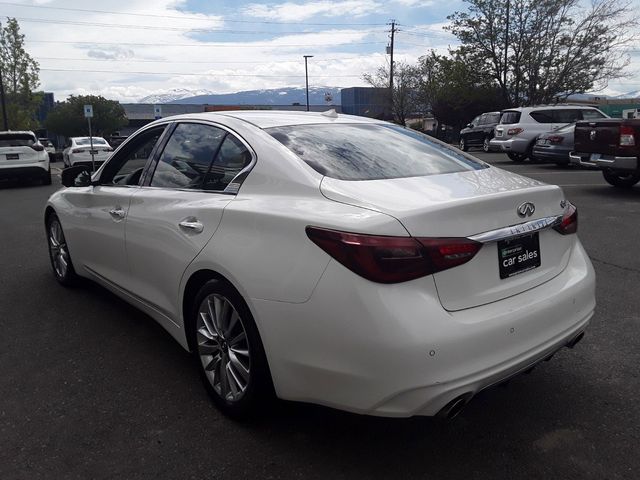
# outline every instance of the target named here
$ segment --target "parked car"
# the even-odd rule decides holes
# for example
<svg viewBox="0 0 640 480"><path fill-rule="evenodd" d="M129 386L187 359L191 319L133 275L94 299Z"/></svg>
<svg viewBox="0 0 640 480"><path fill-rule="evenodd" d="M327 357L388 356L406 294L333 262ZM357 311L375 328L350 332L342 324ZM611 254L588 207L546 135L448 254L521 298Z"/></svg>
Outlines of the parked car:
<svg viewBox="0 0 640 480"><path fill-rule="evenodd" d="M494 128L498 125L501 116L501 112L488 112L475 117L466 127L460 131L460 135L459 146L461 150L466 151L471 147L481 147L487 153L490 147L490 141L494 134Z"/></svg>
<svg viewBox="0 0 640 480"><path fill-rule="evenodd" d="M0 178L29 178L41 180L44 185L51 185L51 176L49 158L44 146L40 143L35 135L32 131L4 131L0 133Z"/></svg>
<svg viewBox="0 0 640 480"><path fill-rule="evenodd" d="M49 157L50 162L55 162L55 158L56 152L55 146L52 143L48 138L38 138L38 142L43 146Z"/></svg>
<svg viewBox="0 0 640 480"><path fill-rule="evenodd" d="M571 153L570 158L573 164L601 168L606 181L611 185L622 188L629 188L640 182L640 119L603 119L594 121L577 123L575 133L575 152Z"/></svg>
<svg viewBox="0 0 640 480"><path fill-rule="evenodd" d="M83 165L90 168L93 164L98 167L108 159L113 149L103 137L71 137L68 141L66 147L63 151L63 161L65 166ZM90 148L93 141L93 150Z"/></svg>
<svg viewBox="0 0 640 480"><path fill-rule="evenodd" d="M490 148L506 153L513 162L522 162L533 155L533 149L538 135L549 132L566 125L581 120L592 120L604 118L608 118L606 114L593 107L576 105L550 105L541 106L514 108L503 111L499 125L495 127L495 136L490 142Z"/></svg>
<svg viewBox="0 0 640 480"><path fill-rule="evenodd" d="M242 111L181 115L155 121L132 135L94 175L77 166L62 171L63 188L48 199L44 217L54 276L65 286L82 277L91 278L155 318L185 348L191 350L205 385L215 404L226 414L238 417L256 410L273 391L279 398L317 403L356 412L387 416L454 415L478 392L529 368L581 339L595 308L594 271L577 235L577 211L560 188L495 168L435 139L403 127L364 117L300 112Z"/></svg>
<svg viewBox="0 0 640 480"><path fill-rule="evenodd" d="M533 157L537 160L553 162L560 166L564 166L569 165L569 155L574 147L574 136L575 124L570 124L556 129L551 132L540 134L537 138L533 151Z"/></svg>

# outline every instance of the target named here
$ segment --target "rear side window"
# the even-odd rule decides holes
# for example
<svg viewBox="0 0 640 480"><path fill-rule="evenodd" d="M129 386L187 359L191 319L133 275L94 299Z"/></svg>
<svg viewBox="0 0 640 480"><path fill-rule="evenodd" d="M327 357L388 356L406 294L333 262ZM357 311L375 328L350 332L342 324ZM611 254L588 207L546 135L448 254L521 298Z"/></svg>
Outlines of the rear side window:
<svg viewBox="0 0 640 480"><path fill-rule="evenodd" d="M37 142L34 136L27 134L2 134L0 137L0 147L11 147L26 146L30 146Z"/></svg>
<svg viewBox="0 0 640 480"><path fill-rule="evenodd" d="M587 120L595 120L599 119L606 118L604 114L599 111L595 109L584 109L582 110L581 111L582 115L582 119Z"/></svg>
<svg viewBox="0 0 640 480"><path fill-rule="evenodd" d="M187 188L200 189L208 172L212 162L226 134L224 130L209 125L181 123L175 129L166 145L158 162L150 184L152 187L175 188Z"/></svg>
<svg viewBox="0 0 640 480"><path fill-rule="evenodd" d="M515 124L519 122L521 117L521 112L515 111L507 111L503 112L500 119L500 123L503 124Z"/></svg>
<svg viewBox="0 0 640 480"><path fill-rule="evenodd" d="M535 121L539 123L546 124L554 123L554 112L551 110L542 110L540 111L531 112L530 115Z"/></svg>
<svg viewBox="0 0 640 480"><path fill-rule="evenodd" d="M203 189L220 191L225 190L230 183L240 171L250 164L252 158L251 154L241 141L229 133L225 138L205 179Z"/></svg>
<svg viewBox="0 0 640 480"><path fill-rule="evenodd" d="M462 154L458 150L431 140L428 136L394 125L332 124L334 125L303 125L271 128L266 131L294 153L320 174L342 180L368 180L387 179L441 174L481 169L489 167Z"/></svg>

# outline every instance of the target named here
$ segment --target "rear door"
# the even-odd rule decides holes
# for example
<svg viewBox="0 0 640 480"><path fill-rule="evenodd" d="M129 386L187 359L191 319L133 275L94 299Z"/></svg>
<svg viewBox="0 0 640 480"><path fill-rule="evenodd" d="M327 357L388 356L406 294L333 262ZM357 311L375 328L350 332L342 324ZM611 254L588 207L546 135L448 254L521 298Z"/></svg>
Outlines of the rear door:
<svg viewBox="0 0 640 480"><path fill-rule="evenodd" d="M132 278L131 291L169 318L180 318L180 311L176 309L180 283L183 273L189 264L212 238L221 220L224 209L233 199L238 187L237 183L232 182L239 172L249 167L254 157L248 145L236 135L223 127L206 123L184 122L177 124L148 178L144 180L144 186L133 195L128 213L126 229L126 246Z"/></svg>

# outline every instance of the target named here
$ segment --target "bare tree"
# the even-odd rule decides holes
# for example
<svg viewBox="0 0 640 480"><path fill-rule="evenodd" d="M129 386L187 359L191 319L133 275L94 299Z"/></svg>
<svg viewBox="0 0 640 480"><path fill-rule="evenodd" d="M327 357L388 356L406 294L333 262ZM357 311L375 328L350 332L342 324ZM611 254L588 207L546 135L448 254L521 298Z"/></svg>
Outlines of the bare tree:
<svg viewBox="0 0 640 480"><path fill-rule="evenodd" d="M409 114L421 110L421 106L418 99L418 89L419 71L417 67L403 62L394 62L394 74L393 91L392 95L387 94L385 104L391 103L391 111L394 121L399 124L404 125ZM372 74L364 74L364 80L372 86L381 89L389 89L389 70L384 67L380 67Z"/></svg>
<svg viewBox="0 0 640 480"><path fill-rule="evenodd" d="M457 12L447 18L452 22L447 28L460 39L462 45L455 53L484 69L499 86L506 102L516 105L527 105L550 102L559 97L566 97L574 93L605 88L609 80L625 76L624 69L629 63L629 47L636 37L633 32L638 23L630 0L594 0L585 9L581 0L466 0L469 5L468 12Z"/></svg>

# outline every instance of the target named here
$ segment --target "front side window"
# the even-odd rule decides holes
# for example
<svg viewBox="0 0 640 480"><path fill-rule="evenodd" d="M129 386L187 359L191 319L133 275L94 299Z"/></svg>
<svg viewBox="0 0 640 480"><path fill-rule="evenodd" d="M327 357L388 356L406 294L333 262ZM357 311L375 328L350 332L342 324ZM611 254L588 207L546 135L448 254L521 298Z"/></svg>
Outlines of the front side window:
<svg viewBox="0 0 640 480"><path fill-rule="evenodd" d="M487 114L487 118L486 123L491 124L497 124L500 120L500 113L494 113L490 114Z"/></svg>
<svg viewBox="0 0 640 480"><path fill-rule="evenodd" d="M151 187L174 188L201 189L208 173L213 160L218 151L220 146L226 135L226 131L212 126L192 123L181 123L176 127L159 159L150 184Z"/></svg>
<svg viewBox="0 0 640 480"><path fill-rule="evenodd" d="M101 184L106 185L138 185L143 171L151 155L156 144L164 131L165 126L161 126L141 133L134 138L112 159L108 163L101 178Z"/></svg>
<svg viewBox="0 0 640 480"><path fill-rule="evenodd" d="M441 174L488 168L485 164L476 161L453 148L434 141L430 137L400 126L376 124L335 124L331 125L302 125L270 128L266 131L320 174L342 180L368 180L387 179Z"/></svg>
<svg viewBox="0 0 640 480"><path fill-rule="evenodd" d="M583 118L579 109L558 109L553 112L554 123L559 123L564 124L573 123Z"/></svg>

